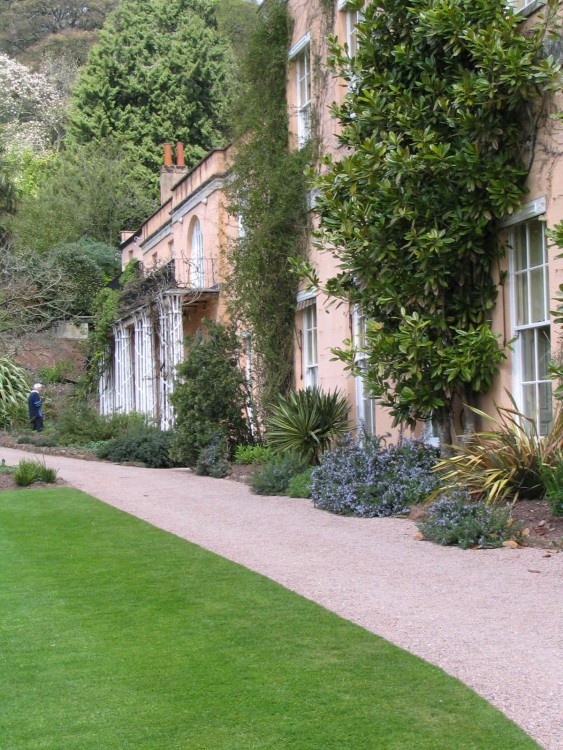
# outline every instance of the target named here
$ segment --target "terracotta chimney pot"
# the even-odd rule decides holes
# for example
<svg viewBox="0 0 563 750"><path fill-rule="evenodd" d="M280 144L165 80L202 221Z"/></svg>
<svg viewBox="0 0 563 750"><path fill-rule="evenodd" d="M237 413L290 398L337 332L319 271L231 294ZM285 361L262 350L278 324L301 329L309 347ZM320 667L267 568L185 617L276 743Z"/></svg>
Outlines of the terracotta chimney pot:
<svg viewBox="0 0 563 750"><path fill-rule="evenodd" d="M173 164L172 151L172 145L169 143L165 143L164 146L164 166L172 166Z"/></svg>
<svg viewBox="0 0 563 750"><path fill-rule="evenodd" d="M184 152L184 144L179 141L176 145L176 165L180 167L185 167Z"/></svg>

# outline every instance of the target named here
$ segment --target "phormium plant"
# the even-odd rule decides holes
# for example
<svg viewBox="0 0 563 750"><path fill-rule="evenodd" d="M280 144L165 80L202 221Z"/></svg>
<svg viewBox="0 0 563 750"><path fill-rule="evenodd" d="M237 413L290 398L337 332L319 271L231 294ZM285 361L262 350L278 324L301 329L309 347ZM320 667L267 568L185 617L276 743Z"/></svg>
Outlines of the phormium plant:
<svg viewBox="0 0 563 750"><path fill-rule="evenodd" d="M476 433L468 442L454 447L452 455L441 460L436 467L442 486L452 487L465 486L474 499L481 499L490 504L509 500L540 498L546 493L542 466L548 466L561 460L561 449L563 438L563 411L557 411L548 434L540 438L534 421L519 413L511 396L513 408L497 407L498 418L494 418L479 410L472 410L493 424L493 430Z"/></svg>
<svg viewBox="0 0 563 750"><path fill-rule="evenodd" d="M5 427L10 426L11 422L21 406L25 404L29 388L29 380L25 371L11 360L3 356L0 360L0 427Z"/></svg>

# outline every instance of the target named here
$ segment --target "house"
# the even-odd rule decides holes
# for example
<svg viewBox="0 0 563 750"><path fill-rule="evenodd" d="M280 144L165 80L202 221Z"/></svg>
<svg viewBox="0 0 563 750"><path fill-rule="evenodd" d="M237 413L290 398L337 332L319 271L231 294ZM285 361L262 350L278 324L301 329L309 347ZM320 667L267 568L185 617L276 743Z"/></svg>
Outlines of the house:
<svg viewBox="0 0 563 750"><path fill-rule="evenodd" d="M563 129L561 121L548 116L562 109L560 101L551 104L551 112L540 121L533 150L533 159L527 182L528 193L520 211L506 218L501 228L509 250L495 277L499 292L497 304L492 316L492 325L507 353L507 357L490 391L480 399L479 407L492 415L496 405L510 406L508 392L513 395L520 410L535 421L539 435L545 434L551 422L553 381L549 378L548 367L552 356L560 356L559 329L553 323L554 298L563 280L563 262L558 256L561 250L551 246L546 237L546 228L551 228L563 219ZM294 20L293 35L288 57L288 100L293 147L298 148L309 138L313 121L324 151L338 155L339 145L335 138L337 124L331 119L328 106L332 101L341 102L346 90L344 81L320 74L327 58L326 36L333 33L352 55L357 47L356 31L361 12L347 7L347 0L337 0L332 14L321 0L288 0L288 7ZM324 389L336 387L345 392L353 408L353 421L369 433L396 435L389 413L370 398L361 379L344 374L341 363L333 360L332 349L351 339L361 349L366 322L361 310L330 306L329 301L321 292L313 293L302 290L297 299L295 369L298 386L318 385ZM514 0L512 4L525 25L535 23L544 4L541 0ZM322 284L335 273L335 260L328 254L320 254L311 243L310 254ZM433 441L438 437L431 423L420 424L415 433ZM549 52L561 55L558 46Z"/></svg>
<svg viewBox="0 0 563 750"><path fill-rule="evenodd" d="M215 149L190 171L184 165L183 144L177 143L175 163L171 145L166 143L160 178L161 204L158 210L144 222L137 232L122 232L121 252L123 268L131 261L137 261L144 269L148 284L147 294L141 294L138 304L114 325L111 359L99 384L100 413L135 411L149 415L164 430L173 425L173 412L170 402L176 366L184 359L184 339L195 334L203 319L220 320L225 317L225 303L221 293L221 283L224 278L227 242L237 230L226 210L224 190L232 157L231 148Z"/></svg>
<svg viewBox="0 0 563 750"><path fill-rule="evenodd" d="M169 398L173 386L174 368L183 359L183 338L193 334L204 316L216 320L225 320L226 306L221 287L225 273L228 242L237 237L237 223L227 212L224 190L233 156L231 148L214 151L191 171L185 170L180 143L176 150L176 163L172 163L172 148L167 145L161 176L161 206L136 233L125 234L121 247L124 266L131 258L139 261L145 269L168 270L174 283L164 285L154 298L115 323L113 362L100 386L101 413L136 410L152 415L164 429L174 423ZM559 250L549 246L545 230L563 220L563 131L560 120L547 117L539 126L528 184L528 194L519 212L507 217L502 226L510 249L496 276L499 293L491 324L504 345L514 342L491 390L480 401L479 407L492 414L496 404L509 404L507 391L513 394L520 409L536 422L539 434L545 434L551 421L553 384L548 375L549 358L559 350L559 332L551 318L555 295L562 281L563 263L558 257ZM287 94L291 148L298 149L309 140L314 126L322 151L338 155L337 124L330 116L329 105L344 98L347 84L326 71L327 37L335 34L353 55L357 42L356 28L361 12L348 8L345 0L334 0L333 12L328 11L326 0L286 0L294 22L287 62ZM296 388L318 386L325 390L340 389L351 405L351 427L375 434L396 434L390 414L371 399L361 377L353 377L333 355L332 350L349 339L361 347L367 322L360 309L333 305L323 292L302 285L296 299L294 366ZM319 253L311 241L308 252L322 283L335 274L337 261L328 253ZM533 22L543 4L537 0L515 0L515 10L522 14L523 23ZM432 423L421 424L415 433L435 440ZM315 195L311 191L308 202L313 226Z"/></svg>

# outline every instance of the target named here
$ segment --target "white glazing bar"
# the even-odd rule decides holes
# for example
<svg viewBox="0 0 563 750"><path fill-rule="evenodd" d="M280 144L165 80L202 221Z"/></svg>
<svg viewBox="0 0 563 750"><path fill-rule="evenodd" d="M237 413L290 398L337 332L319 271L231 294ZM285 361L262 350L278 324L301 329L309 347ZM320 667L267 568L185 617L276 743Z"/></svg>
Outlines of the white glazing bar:
<svg viewBox="0 0 563 750"><path fill-rule="evenodd" d="M123 376L123 328L122 324L117 324L115 331L115 411L122 411L124 407Z"/></svg>
<svg viewBox="0 0 563 750"><path fill-rule="evenodd" d="M142 379L144 398L144 413L148 414L153 420L156 416L155 411L155 399L154 386L155 380L154 375L155 369L153 335L153 330L151 318L147 312L144 312L142 318L143 359Z"/></svg>

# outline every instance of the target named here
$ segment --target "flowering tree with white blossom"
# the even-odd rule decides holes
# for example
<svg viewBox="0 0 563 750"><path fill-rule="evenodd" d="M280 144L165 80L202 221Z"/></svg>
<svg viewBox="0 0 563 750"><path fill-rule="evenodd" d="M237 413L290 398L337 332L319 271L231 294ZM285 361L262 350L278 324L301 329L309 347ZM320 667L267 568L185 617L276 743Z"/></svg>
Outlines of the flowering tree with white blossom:
<svg viewBox="0 0 563 750"><path fill-rule="evenodd" d="M42 72L33 72L28 68L5 54L0 54L0 125L2 129L2 140L8 150L24 151L28 149L39 153L47 151L60 145L64 132L64 125L66 117L66 92L51 78Z"/></svg>

